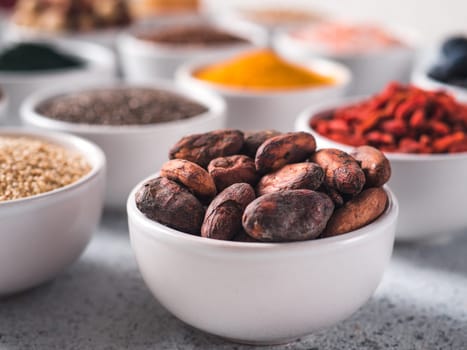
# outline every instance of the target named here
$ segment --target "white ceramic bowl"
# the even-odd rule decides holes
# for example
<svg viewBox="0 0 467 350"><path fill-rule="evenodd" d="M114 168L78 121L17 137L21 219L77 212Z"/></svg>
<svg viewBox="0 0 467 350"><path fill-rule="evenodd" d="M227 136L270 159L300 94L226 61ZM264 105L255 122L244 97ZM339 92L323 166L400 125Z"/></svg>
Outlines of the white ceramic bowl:
<svg viewBox="0 0 467 350"><path fill-rule="evenodd" d="M393 81L408 82L410 79L410 75L417 53L418 40L415 34L407 30L402 30L390 29L392 33L407 45L403 47L391 48L371 53L353 54L337 54L319 51L304 40L293 37L291 34L296 29L277 31L273 41L273 45L278 51L278 52L292 60L302 61L316 56L334 60L343 64L349 68L353 74L353 78L352 83L348 91L349 95L370 94L381 90L388 82Z"/></svg>
<svg viewBox="0 0 467 350"><path fill-rule="evenodd" d="M300 111L311 103L339 97L344 95L347 87L351 80L351 73L341 65L330 61L318 59L309 60L304 66L327 76L334 77L335 81L333 85L299 89L268 91L242 90L208 82L196 78L193 74L202 67L215 63L220 59L212 59L206 60L201 60L188 63L179 68L176 74L177 82L191 89L204 89L218 93L224 98L227 104L227 127L248 130L274 129L285 132L292 130L295 117ZM225 56L223 60L230 58L232 56Z"/></svg>
<svg viewBox="0 0 467 350"><path fill-rule="evenodd" d="M143 181L130 194L127 205L131 243L142 275L148 287L160 303L179 319L196 328L241 343L264 344L284 343L330 326L348 317L368 300L380 282L391 255L398 211L398 206L391 192L387 190L390 200L387 210L376 221L365 227L341 236L313 241L289 243L248 243L213 240L183 233L160 224L147 218L137 209L134 198Z"/></svg>
<svg viewBox="0 0 467 350"><path fill-rule="evenodd" d="M439 90L443 90L448 92L454 96L458 100L464 103L467 103L467 88L440 82L432 78L427 74L429 66L422 66L415 70L412 75L412 84L424 89L434 91Z"/></svg>
<svg viewBox="0 0 467 350"><path fill-rule="evenodd" d="M392 175L388 184L398 199L401 211L399 216L396 239L400 241L410 241L432 239L443 239L452 234L463 232L467 229L467 217L464 212L467 205L467 186L462 185L467 177L467 153L455 154L437 154L429 155L390 153L385 153L392 166ZM296 120L295 130L311 132L315 137L319 148L338 148L347 151L351 151L353 147L333 141L319 134L308 125L311 117L321 112L362 100L362 98L352 98L328 103L318 104L306 109Z"/></svg>
<svg viewBox="0 0 467 350"><path fill-rule="evenodd" d="M39 89L45 88L51 86L65 88L86 82L106 82L115 80L116 69L115 56L112 51L104 47L91 43L67 40L48 41L53 44L57 49L80 58L87 64L84 67L44 71L26 72L5 72L0 71L0 85L9 97L9 105L7 122L11 124L19 124L19 108L25 97Z"/></svg>
<svg viewBox="0 0 467 350"><path fill-rule="evenodd" d="M391 255L398 210L397 203L388 189L390 201L387 209L383 215L370 225L341 236L312 241L288 243L246 243L214 240L191 235L167 227L147 218L137 209L134 197L144 180L132 191L127 204L131 242L142 275L148 287L159 302L179 319L196 328L240 343L267 344L285 343L338 323L348 317L368 300L380 282Z"/></svg>
<svg viewBox="0 0 467 350"><path fill-rule="evenodd" d="M248 23L229 20L222 22L205 17L185 16L158 18L157 21L145 22L122 34L117 41L117 45L125 80L131 82L145 82L157 79L173 79L176 69L181 65L192 59L216 57L233 53L257 46L265 45L267 38L266 32L259 27ZM207 23L250 41L249 43L239 43L220 46L190 47L186 45L169 45L159 44L138 38L137 34L154 31L160 28L169 28L173 26L186 25L206 24Z"/></svg>
<svg viewBox="0 0 467 350"><path fill-rule="evenodd" d="M57 89L40 91L27 98L21 110L22 121L26 125L43 129L67 132L86 138L94 142L102 148L107 158L107 185L106 206L124 210L127 197L136 182L159 169L168 158L169 150L179 139L188 134L200 133L225 127L225 103L216 95L203 91L183 89L167 82L158 82L150 84L95 84L65 89ZM117 89L123 86L133 86L154 88L174 92L191 99L207 107L208 111L201 115L184 120L147 125L116 126L90 125L58 121L38 114L35 110L37 105L48 99L68 93L102 88L109 89Z"/></svg>
<svg viewBox="0 0 467 350"><path fill-rule="evenodd" d="M11 21L5 25L4 36L7 41L18 41L39 39L48 40L56 40L60 39L67 40L76 40L89 42L104 46L110 49L115 49L117 37L125 28L109 28L96 30L84 31L83 32L77 31L51 32L29 27L19 26L11 22Z"/></svg>
<svg viewBox="0 0 467 350"><path fill-rule="evenodd" d="M8 107L8 96L5 91L2 90L0 86L1 95L0 100L0 126L6 118L7 117Z"/></svg>
<svg viewBox="0 0 467 350"><path fill-rule="evenodd" d="M101 150L92 143L73 136L57 133L42 132L19 129L1 128L0 136L11 136L16 135L40 138L77 151L84 155L92 167L91 172L75 183L56 190L32 197L4 202L0 202L0 297L30 288L53 278L79 257L90 239L100 219L105 185L105 158Z"/></svg>

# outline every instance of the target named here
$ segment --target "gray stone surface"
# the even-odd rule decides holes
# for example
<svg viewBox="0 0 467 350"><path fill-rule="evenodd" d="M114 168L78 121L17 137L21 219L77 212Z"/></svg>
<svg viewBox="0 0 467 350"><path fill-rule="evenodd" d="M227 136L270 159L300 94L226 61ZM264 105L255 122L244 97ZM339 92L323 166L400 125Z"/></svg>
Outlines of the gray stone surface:
<svg viewBox="0 0 467 350"><path fill-rule="evenodd" d="M66 272L53 281L35 289L0 301L0 350L45 349L191 349L203 349L242 350L250 347L233 344L190 328L173 317L154 300L141 279L129 244L125 216L106 213L103 224L82 258ZM290 344L270 348L275 349L323 350L328 349L356 349L363 350L394 349L420 350L467 349L467 234L448 242L429 245L398 245L383 282L370 302L348 320L332 328Z"/></svg>

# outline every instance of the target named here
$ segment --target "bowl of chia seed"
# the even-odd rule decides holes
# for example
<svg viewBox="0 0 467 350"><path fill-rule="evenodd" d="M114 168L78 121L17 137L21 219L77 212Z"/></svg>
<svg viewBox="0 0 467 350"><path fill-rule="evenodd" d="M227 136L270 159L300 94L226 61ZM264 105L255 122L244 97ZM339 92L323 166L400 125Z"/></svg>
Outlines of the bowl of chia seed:
<svg viewBox="0 0 467 350"><path fill-rule="evenodd" d="M162 165L166 159L170 148L177 140L188 133L199 133L225 127L225 103L219 96L204 91L182 89L166 81L149 84L102 84L84 85L66 89L42 90L28 97L21 109L21 116L24 124L32 127L71 133L91 140L103 149L107 159L107 185L106 206L117 209L123 209L128 195L135 183L152 173Z"/></svg>
<svg viewBox="0 0 467 350"><path fill-rule="evenodd" d="M71 40L67 41L63 40L43 41L36 40L27 42L10 43L0 46L0 84L9 98L8 114L7 123L12 124L19 124L18 112L20 104L28 95L37 90L49 86L66 87L81 83L94 81L107 82L114 80L116 69L115 56L111 50L96 44Z"/></svg>

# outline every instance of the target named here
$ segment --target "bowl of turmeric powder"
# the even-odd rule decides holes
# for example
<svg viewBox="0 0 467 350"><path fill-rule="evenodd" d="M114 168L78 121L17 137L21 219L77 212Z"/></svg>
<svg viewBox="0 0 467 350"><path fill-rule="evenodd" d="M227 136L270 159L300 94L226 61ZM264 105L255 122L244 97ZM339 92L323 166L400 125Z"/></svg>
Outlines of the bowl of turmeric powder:
<svg viewBox="0 0 467 350"><path fill-rule="evenodd" d="M257 49L243 52L233 56L231 55L216 59L195 60L182 66L177 70L176 79L178 83L192 89L205 89L213 91L221 95L227 103L227 127L248 130L275 129L281 131L289 131L293 129L295 115L312 103L343 96L351 80L351 72L345 67L330 60L314 59L299 63L286 60L270 49Z"/></svg>

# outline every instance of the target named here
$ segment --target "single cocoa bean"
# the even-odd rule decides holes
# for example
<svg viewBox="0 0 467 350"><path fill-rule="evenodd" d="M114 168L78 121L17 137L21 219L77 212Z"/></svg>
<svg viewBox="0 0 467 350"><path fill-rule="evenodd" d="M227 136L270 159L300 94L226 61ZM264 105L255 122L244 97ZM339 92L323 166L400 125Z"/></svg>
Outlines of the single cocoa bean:
<svg viewBox="0 0 467 350"><path fill-rule="evenodd" d="M247 206L244 212L242 221L245 231L254 238L261 241L270 242L299 241L313 239L319 236L324 229L334 210L334 204L326 194L309 190L286 190L267 194L256 199Z"/></svg>
<svg viewBox="0 0 467 350"><path fill-rule="evenodd" d="M246 155L254 159L256 155L257 150L263 142L264 143L267 139L283 134L281 132L274 130L264 130L262 131L253 131L245 132L245 136L244 145L242 149L241 153Z"/></svg>
<svg viewBox="0 0 467 350"><path fill-rule="evenodd" d="M387 207L388 197L384 189L379 187L377 188L370 188L365 190L352 199L345 203L344 206L336 210L329 221L325 230L322 235L323 238L339 235L358 229L370 223L379 217Z"/></svg>
<svg viewBox="0 0 467 350"><path fill-rule="evenodd" d="M242 226L242 215L245 208L249 203L255 199L255 193L253 188L248 183L238 183L230 186L223 190L211 203L207 209L201 229L201 235L204 237L222 240L231 240L240 230Z"/></svg>
<svg viewBox="0 0 467 350"><path fill-rule="evenodd" d="M360 146L355 149L351 154L359 163L365 175L366 180L365 187L380 187L390 180L391 173L391 168L389 160L386 157L383 152L373 147L369 146Z"/></svg>
<svg viewBox="0 0 467 350"><path fill-rule="evenodd" d="M285 190L304 189L316 190L320 187L324 179L324 172L322 168L315 163L307 162L309 163L298 163L286 165L280 169L272 173L266 175L261 178L256 188L257 195L260 196L269 193Z"/></svg>
<svg viewBox="0 0 467 350"><path fill-rule="evenodd" d="M233 241L249 243L259 243L261 242L257 240L252 237L245 232L243 228L241 228L239 232L233 237Z"/></svg>
<svg viewBox="0 0 467 350"><path fill-rule="evenodd" d="M213 179L207 171L195 163L181 159L173 159L175 160L170 160L164 163L160 171L161 176L180 183L190 190L197 197L202 200L210 200L217 194L216 187Z"/></svg>
<svg viewBox="0 0 467 350"><path fill-rule="evenodd" d="M342 195L336 190L330 187L329 187L323 183L321 187L317 190L326 194L330 197L333 202L335 206L335 208L338 208L344 205L345 201Z"/></svg>
<svg viewBox="0 0 467 350"><path fill-rule="evenodd" d="M205 211L203 206L195 196L182 186L175 182L163 177L158 177L147 182L138 190L135 197L137 207L145 216L162 224L180 231L192 234L199 235Z"/></svg>
<svg viewBox="0 0 467 350"><path fill-rule="evenodd" d="M287 164L301 162L311 155L316 150L316 143L313 135L305 132L292 132L273 137L266 140L257 150L255 161L257 171L261 173L267 173L279 169Z"/></svg>
<svg viewBox="0 0 467 350"><path fill-rule="evenodd" d="M327 148L329 149L322 149L313 154L310 159L321 166L325 172L325 183L328 187L336 189L339 192L343 194L355 195L361 192L365 184L365 175L358 163L354 158L345 152L337 149Z"/></svg>
<svg viewBox="0 0 467 350"><path fill-rule="evenodd" d="M219 192L235 183L247 183L253 186L257 183L259 177L257 173L254 160L244 155L235 155L231 156L217 158L211 161L208 166L208 171L213 179L217 189Z"/></svg>
<svg viewBox="0 0 467 350"><path fill-rule="evenodd" d="M238 130L226 129L222 130L218 130L201 134L196 134L184 137L173 146L169 153L170 159L183 159L191 161L205 168L206 168L211 160L220 157L238 154L243 146L244 141L244 137L242 132Z"/></svg>

